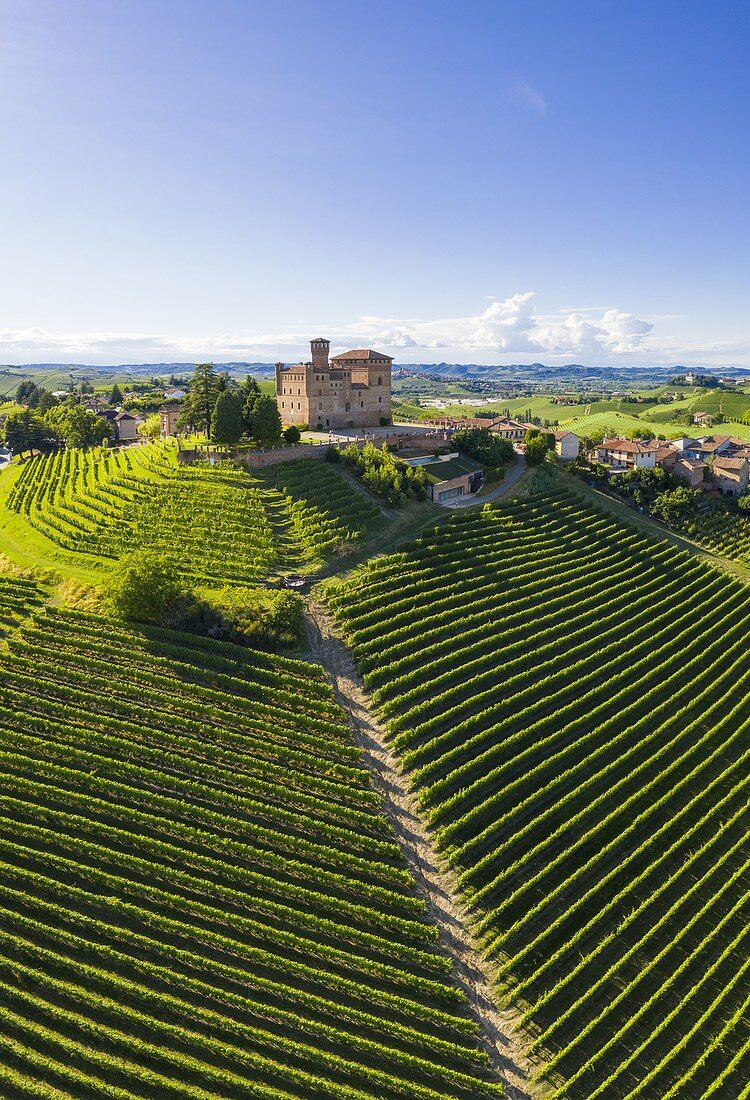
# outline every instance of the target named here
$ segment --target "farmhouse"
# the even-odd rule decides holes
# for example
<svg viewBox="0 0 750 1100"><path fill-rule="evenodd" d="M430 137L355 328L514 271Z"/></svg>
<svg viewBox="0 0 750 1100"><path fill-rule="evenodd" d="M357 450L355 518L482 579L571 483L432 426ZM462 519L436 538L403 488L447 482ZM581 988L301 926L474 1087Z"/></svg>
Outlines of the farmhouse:
<svg viewBox="0 0 750 1100"><path fill-rule="evenodd" d="M287 425L304 425L321 430L338 428L386 425L391 422L391 391L392 357L370 349L356 349L334 356L329 361L330 341L319 338L311 340L311 361L288 367L281 363L276 363L276 399L282 422Z"/></svg>
<svg viewBox="0 0 750 1100"><path fill-rule="evenodd" d="M700 459L714 458L720 456L730 456L737 447L731 436L723 435L707 435L699 438L688 451L689 456Z"/></svg>
<svg viewBox="0 0 750 1100"><path fill-rule="evenodd" d="M745 458L733 458L717 457L714 461L711 468L711 480L713 484L723 495L737 497L744 495L747 491L750 472L750 462Z"/></svg>
<svg viewBox="0 0 750 1100"><path fill-rule="evenodd" d="M668 471L673 471L676 464L680 458L685 457L680 450L674 447L667 442L663 442L659 444L656 455L656 465Z"/></svg>
<svg viewBox="0 0 750 1100"><path fill-rule="evenodd" d="M487 424L492 434L512 442L520 442L524 440L526 432L529 428L535 426L509 418L496 418Z"/></svg>
<svg viewBox="0 0 750 1100"><path fill-rule="evenodd" d="M643 441L633 441L621 438L606 438L597 449L597 457L599 462L620 469L653 468L656 464L656 457L659 446L657 440Z"/></svg>
<svg viewBox="0 0 750 1100"><path fill-rule="evenodd" d="M690 488L698 488L704 481L705 475L708 468L706 463L702 461L683 457L678 457L674 463L671 470L674 476L687 483Z"/></svg>
<svg viewBox="0 0 750 1100"><path fill-rule="evenodd" d="M122 442L129 442L137 439L137 429L139 420L126 411L120 411L114 418L115 433L118 440Z"/></svg>
<svg viewBox="0 0 750 1100"><path fill-rule="evenodd" d="M555 444L555 451L559 458L564 461L570 461L575 459L579 456L580 442L579 437L570 431L561 430L554 432Z"/></svg>

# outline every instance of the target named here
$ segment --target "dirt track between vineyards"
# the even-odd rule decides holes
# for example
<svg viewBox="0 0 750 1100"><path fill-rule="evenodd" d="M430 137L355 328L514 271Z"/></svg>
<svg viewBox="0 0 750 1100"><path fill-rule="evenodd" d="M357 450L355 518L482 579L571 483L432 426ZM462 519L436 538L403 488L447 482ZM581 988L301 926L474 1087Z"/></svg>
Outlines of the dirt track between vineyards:
<svg viewBox="0 0 750 1100"><path fill-rule="evenodd" d="M421 895L427 903L430 918L439 929L442 948L453 960L455 980L467 999L470 1011L480 1028L482 1044L503 1084L508 1100L536 1100L539 1094L531 1082L532 1067L524 1051L524 1043L510 1013L502 1011L495 1003L485 964L474 943L465 907L459 902L457 887L452 875L440 862L428 831L417 811L416 800L387 741L385 731L374 716L370 701L349 651L336 635L332 620L326 609L311 599L307 606L306 622L311 656L324 666L331 680L336 699L346 713L357 744L361 748L375 788L382 797L385 811Z"/></svg>

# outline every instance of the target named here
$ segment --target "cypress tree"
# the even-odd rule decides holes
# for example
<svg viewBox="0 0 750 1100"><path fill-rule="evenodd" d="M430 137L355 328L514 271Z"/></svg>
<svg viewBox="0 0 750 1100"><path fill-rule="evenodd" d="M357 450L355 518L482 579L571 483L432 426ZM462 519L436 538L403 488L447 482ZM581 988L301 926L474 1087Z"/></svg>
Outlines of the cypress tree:
<svg viewBox="0 0 750 1100"><path fill-rule="evenodd" d="M228 390L224 390L219 395L214 407L211 423L211 437L214 442L226 444L232 444L238 442L243 433L243 420L241 399Z"/></svg>

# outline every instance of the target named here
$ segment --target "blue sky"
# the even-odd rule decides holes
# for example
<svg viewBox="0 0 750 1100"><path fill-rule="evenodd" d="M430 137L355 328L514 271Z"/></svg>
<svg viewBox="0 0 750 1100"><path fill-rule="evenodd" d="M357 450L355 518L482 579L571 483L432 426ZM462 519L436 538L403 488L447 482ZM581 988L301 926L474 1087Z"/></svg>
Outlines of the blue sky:
<svg viewBox="0 0 750 1100"><path fill-rule="evenodd" d="M337 349L371 343L405 361L750 364L750 6L743 2L551 2L266 0L0 0L0 362L119 362L296 358L311 334L329 335Z"/></svg>

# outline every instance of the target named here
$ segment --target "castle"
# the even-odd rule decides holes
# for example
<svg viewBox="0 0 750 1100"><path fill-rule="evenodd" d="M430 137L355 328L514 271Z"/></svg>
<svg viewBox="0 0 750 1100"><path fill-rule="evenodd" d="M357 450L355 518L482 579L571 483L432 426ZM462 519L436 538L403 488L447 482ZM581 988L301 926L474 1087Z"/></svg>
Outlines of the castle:
<svg viewBox="0 0 750 1100"><path fill-rule="evenodd" d="M311 340L311 361L288 367L281 363L276 363L276 399L283 425L308 425L310 429L322 430L340 428L377 426L391 423L391 389L392 357L369 349L356 349L329 358L330 341L319 338Z"/></svg>

